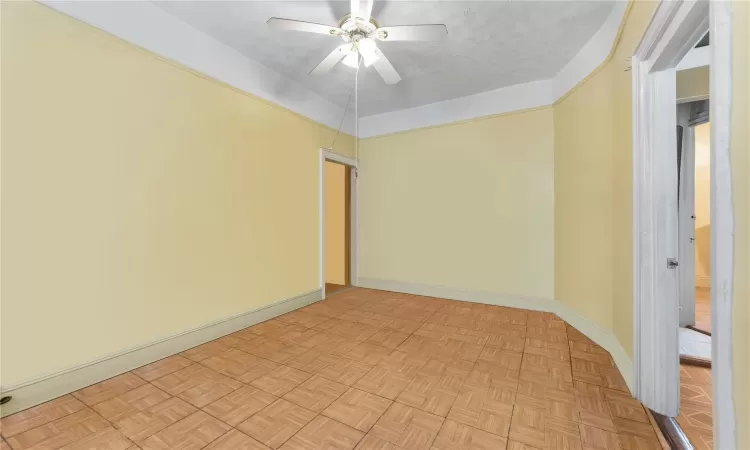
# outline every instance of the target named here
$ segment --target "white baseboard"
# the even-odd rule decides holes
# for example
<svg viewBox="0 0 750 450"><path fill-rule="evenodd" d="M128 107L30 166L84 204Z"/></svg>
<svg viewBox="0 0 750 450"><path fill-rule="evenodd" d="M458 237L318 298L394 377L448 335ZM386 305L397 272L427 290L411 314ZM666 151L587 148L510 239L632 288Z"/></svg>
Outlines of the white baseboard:
<svg viewBox="0 0 750 450"><path fill-rule="evenodd" d="M617 338L613 333L598 326L594 322L578 313L563 303L550 299L512 295L482 291L476 291L458 288L370 278L360 277L358 281L358 286L367 288L471 302L549 312L554 313L591 339L610 353L630 390L633 391L633 362L631 357L627 354Z"/></svg>
<svg viewBox="0 0 750 450"><path fill-rule="evenodd" d="M223 319L177 335L141 346L103 357L85 364L37 379L0 389L2 396L13 396L12 401L0 407L0 417L17 412L80 389L207 342L300 308L322 299L322 290L316 290L266 306Z"/></svg>

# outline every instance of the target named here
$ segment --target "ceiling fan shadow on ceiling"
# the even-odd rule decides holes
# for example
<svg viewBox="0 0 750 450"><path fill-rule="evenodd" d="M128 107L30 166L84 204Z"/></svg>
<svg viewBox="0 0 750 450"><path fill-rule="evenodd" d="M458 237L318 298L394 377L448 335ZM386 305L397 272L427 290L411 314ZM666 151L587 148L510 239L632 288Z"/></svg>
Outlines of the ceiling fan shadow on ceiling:
<svg viewBox="0 0 750 450"><path fill-rule="evenodd" d="M323 75L327 73L340 62L352 68L357 68L360 64L360 58L366 67L373 66L387 84L396 84L402 79L377 45L377 41L434 41L442 39L448 34L447 27L443 24L407 25L402 26L380 27L372 17L373 0L350 0L351 12L342 18L337 27L302 21L272 17L267 22L270 28L282 31L295 31L329 35L343 39L345 43L337 47L320 63L311 71L309 75Z"/></svg>

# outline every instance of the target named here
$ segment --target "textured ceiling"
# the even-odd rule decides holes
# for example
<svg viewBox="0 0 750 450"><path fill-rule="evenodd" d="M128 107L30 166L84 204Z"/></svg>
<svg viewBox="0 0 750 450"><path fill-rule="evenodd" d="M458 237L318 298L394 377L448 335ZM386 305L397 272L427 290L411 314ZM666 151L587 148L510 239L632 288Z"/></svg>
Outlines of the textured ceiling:
<svg viewBox="0 0 750 450"><path fill-rule="evenodd" d="M401 83L387 86L372 68L360 68L359 87L359 115L364 116L408 108L464 96L521 83L551 78L571 59L603 23L614 5L612 1L407 1L374 1L373 16L383 26L428 23L445 23L448 28L448 36L443 42L382 42L379 46L402 77ZM334 25L348 12L349 1L187 1L153 2L158 6L188 24L343 107L349 99L354 81L354 70L340 64L326 76L314 77L307 75L332 49L341 44L340 39L330 36L268 30L265 21L272 16Z"/></svg>

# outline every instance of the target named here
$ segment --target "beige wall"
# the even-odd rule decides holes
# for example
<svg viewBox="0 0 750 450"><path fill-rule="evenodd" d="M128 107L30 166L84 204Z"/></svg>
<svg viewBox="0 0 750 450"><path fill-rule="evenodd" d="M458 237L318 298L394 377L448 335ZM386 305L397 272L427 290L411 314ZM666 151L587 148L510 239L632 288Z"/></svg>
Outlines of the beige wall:
<svg viewBox="0 0 750 450"><path fill-rule="evenodd" d="M738 441L737 449L750 449L750 128L748 124L750 120L750 2L732 2L733 22L732 56L733 60L732 87L732 132L730 145L732 162L734 218L734 260L735 268L734 279L733 336L734 392Z"/></svg>
<svg viewBox="0 0 750 450"><path fill-rule="evenodd" d="M346 285L346 189L346 166L326 161L325 166L325 245L326 249L325 256L325 281L329 283Z"/></svg>
<svg viewBox="0 0 750 450"><path fill-rule="evenodd" d="M35 3L3 2L2 7L2 293L2 383L6 387L176 334L233 315L319 288L318 148L331 142L334 131L168 62L105 33ZM338 137L351 148L351 137Z"/></svg>
<svg viewBox="0 0 750 450"><path fill-rule="evenodd" d="M686 101L704 99L708 97L710 90L709 76L710 72L709 66L703 66L686 70L678 71L676 81L677 101Z"/></svg>
<svg viewBox="0 0 750 450"><path fill-rule="evenodd" d="M695 127L695 215L695 258L696 286L710 287L710 192L711 188L710 175L710 122Z"/></svg>
<svg viewBox="0 0 750 450"><path fill-rule="evenodd" d="M553 294L553 132L552 109L546 108L362 140L360 146L361 167L360 188L360 220L361 242L360 277L443 286L511 295L551 299Z"/></svg>
<svg viewBox="0 0 750 450"><path fill-rule="evenodd" d="M632 355L633 325L632 268L632 119L631 72L626 71L626 62L632 54L651 18L657 2L640 1L631 3L620 39L609 60L554 106L555 132L555 298L606 329L613 331L627 352Z"/></svg>

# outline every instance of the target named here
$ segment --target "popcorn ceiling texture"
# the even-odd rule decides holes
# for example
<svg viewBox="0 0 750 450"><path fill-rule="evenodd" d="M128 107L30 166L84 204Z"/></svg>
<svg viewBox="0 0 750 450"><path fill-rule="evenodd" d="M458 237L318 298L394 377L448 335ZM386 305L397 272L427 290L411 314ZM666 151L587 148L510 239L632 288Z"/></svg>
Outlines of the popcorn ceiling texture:
<svg viewBox="0 0 750 450"><path fill-rule="evenodd" d="M551 78L572 59L593 34L600 28L613 7L612 1L555 2L528 1L520 2L392 2L375 0L373 15L382 26L428 23L445 23L450 34L444 42L384 42L379 45L403 79L398 85L387 86L372 68L360 69L359 114L365 116L408 108L465 96L516 84ZM332 1L272 2L153 2L186 23L341 106L345 106L353 87L354 71L340 65L324 77L312 77L307 74L341 41L337 38L321 35L276 32L268 29L264 21L271 17L281 17L334 25L348 12L349 2Z"/></svg>

